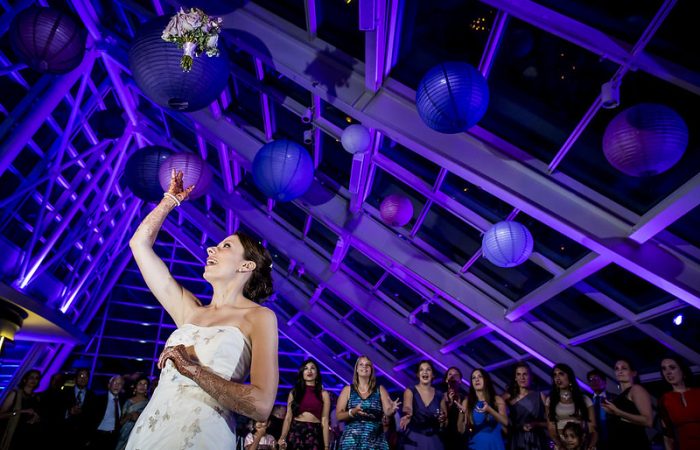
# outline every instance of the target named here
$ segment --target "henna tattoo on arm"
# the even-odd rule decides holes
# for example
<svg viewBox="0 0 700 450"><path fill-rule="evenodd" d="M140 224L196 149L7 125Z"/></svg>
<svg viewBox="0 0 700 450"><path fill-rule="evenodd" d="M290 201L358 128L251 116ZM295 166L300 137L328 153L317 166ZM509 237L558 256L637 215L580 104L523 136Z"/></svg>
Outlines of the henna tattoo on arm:
<svg viewBox="0 0 700 450"><path fill-rule="evenodd" d="M132 242L140 241L146 243L152 247L156 239L157 235L163 224L167 216L176 206L174 203L166 198L164 198L143 220L132 237Z"/></svg>
<svg viewBox="0 0 700 450"><path fill-rule="evenodd" d="M183 345L178 345L173 347L169 347L164 350L159 359L158 367L162 369L168 359L172 361L177 371L194 381L206 392L210 395L222 406L236 413L244 415L258 421L266 421L268 417L264 410L260 413L256 399L254 386L241 384L224 379L208 370L201 365L195 355Z"/></svg>
<svg viewBox="0 0 700 450"><path fill-rule="evenodd" d="M213 373L206 370L197 370L193 379L200 387L224 407L238 413L259 421L267 420L267 415L260 412L256 406L255 389L252 385L246 385L226 380Z"/></svg>

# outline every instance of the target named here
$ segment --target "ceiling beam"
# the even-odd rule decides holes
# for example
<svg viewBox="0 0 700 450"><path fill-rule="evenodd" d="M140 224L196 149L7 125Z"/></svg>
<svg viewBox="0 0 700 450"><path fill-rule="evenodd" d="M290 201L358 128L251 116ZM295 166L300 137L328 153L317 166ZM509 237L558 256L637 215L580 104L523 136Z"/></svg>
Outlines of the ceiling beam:
<svg viewBox="0 0 700 450"><path fill-rule="evenodd" d="M510 204L516 208L621 266L691 304L700 308L700 266L681 253L651 240L641 244L628 239L634 225L610 213L567 186L564 177L554 177L512 160L506 160L498 149L467 134L447 135L432 131L423 124L415 108L410 89L393 90L394 82L375 94L364 92L364 80L357 64L352 67L344 67L342 62L323 55L323 48L328 45L317 39L311 42L300 39L296 32L274 15L251 3L226 17L227 26L253 33L262 40L271 55L256 54L280 72L340 109L362 121L364 125L383 130L386 135ZM327 71L319 71L326 79L307 70L313 65L326 67ZM347 81L346 85L336 87L333 73Z"/></svg>

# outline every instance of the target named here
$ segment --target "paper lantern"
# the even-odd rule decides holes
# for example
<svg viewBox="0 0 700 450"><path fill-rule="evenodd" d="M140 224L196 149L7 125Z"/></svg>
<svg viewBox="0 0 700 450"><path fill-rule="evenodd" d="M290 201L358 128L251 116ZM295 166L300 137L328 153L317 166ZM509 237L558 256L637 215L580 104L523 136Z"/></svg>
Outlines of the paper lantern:
<svg viewBox="0 0 700 450"><path fill-rule="evenodd" d="M126 121L123 116L122 111L118 109L112 108L105 110L99 110L90 115L88 122L96 134L99 139L117 139L123 136L126 125Z"/></svg>
<svg viewBox="0 0 700 450"><path fill-rule="evenodd" d="M397 194L391 194L382 200L380 207L380 215L384 222L392 226L402 227L408 223L413 216L413 205L410 199L405 196Z"/></svg>
<svg viewBox="0 0 700 450"><path fill-rule="evenodd" d="M346 151L353 154L366 152L369 149L371 141L371 137L368 129L362 125L358 124L353 124L344 129L341 136L341 144Z"/></svg>
<svg viewBox="0 0 700 450"><path fill-rule="evenodd" d="M669 107L658 104L638 104L619 113L608 125L603 137L603 152L610 164L625 174L638 177L656 175L669 169L681 159L687 147L689 138L687 126L682 117Z"/></svg>
<svg viewBox="0 0 700 450"><path fill-rule="evenodd" d="M450 134L459 133L467 130L477 123L484 115L487 109L489 100L489 90L485 79L478 70L469 64L460 62L445 62L429 70L420 82L416 94L416 106L421 118L427 126L439 132Z"/></svg>
<svg viewBox="0 0 700 450"><path fill-rule="evenodd" d="M42 73L63 74L69 72L79 66L84 56L87 34L85 29L72 17L58 10L47 7L32 6L18 13L12 23L10 31L10 43L17 57L31 68Z"/></svg>
<svg viewBox="0 0 700 450"><path fill-rule="evenodd" d="M183 187L185 188L194 185L195 187L188 198L192 199L199 197L207 192L213 176L211 170L206 162L198 155L191 153L176 153L170 157L160 166L159 175L160 185L164 192L168 190L173 169L183 172Z"/></svg>
<svg viewBox="0 0 700 450"><path fill-rule="evenodd" d="M203 55L194 58L192 69L184 73L179 63L183 53L176 44L164 41L161 37L163 30L169 22L169 17L159 17L143 25L129 52L129 61L134 80L143 93L160 106L179 111L194 111L204 108L213 102L223 90L228 80L229 66L225 53L217 57L210 57Z"/></svg>
<svg viewBox="0 0 700 450"><path fill-rule="evenodd" d="M164 191L159 180L159 170L161 166L174 152L168 148L157 146L148 146L137 151L130 157L125 166L124 175L125 183L135 195L145 201L158 202L162 199Z"/></svg>
<svg viewBox="0 0 700 450"><path fill-rule="evenodd" d="M483 256L496 266L505 268L519 265L526 261L532 252L534 243L533 238L527 227L520 223L512 221L503 221L493 225L483 236L482 245Z"/></svg>
<svg viewBox="0 0 700 450"><path fill-rule="evenodd" d="M312 160L309 154L301 145L289 140L277 140L266 144L258 151L253 161L252 172L255 184L268 197L280 201L290 201L304 194L312 183L314 169Z"/></svg>

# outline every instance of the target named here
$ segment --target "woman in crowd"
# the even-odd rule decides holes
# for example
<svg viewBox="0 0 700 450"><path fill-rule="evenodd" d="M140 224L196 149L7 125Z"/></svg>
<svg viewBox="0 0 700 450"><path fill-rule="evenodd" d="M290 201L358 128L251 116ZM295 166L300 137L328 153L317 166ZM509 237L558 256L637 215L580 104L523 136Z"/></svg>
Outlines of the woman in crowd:
<svg viewBox="0 0 700 450"><path fill-rule="evenodd" d="M338 449L343 450L388 450L388 445L383 432L382 421L382 415L394 415L400 404L399 399L392 401L384 387L377 385L376 378L372 362L365 356L361 356L356 360L352 385L344 387L339 396L336 409L337 420L345 421L346 425L340 439Z"/></svg>
<svg viewBox="0 0 700 450"><path fill-rule="evenodd" d="M605 399L601 406L607 414L609 445L610 449L631 448L641 450L651 450L651 445L646 433L646 428L652 426L653 418L651 398L648 392L641 385L634 383L637 373L632 365L626 359L620 359L615 363L614 370L621 392L612 402Z"/></svg>
<svg viewBox="0 0 700 450"><path fill-rule="evenodd" d="M405 431L401 447L406 450L443 450L443 445L439 437L440 425L440 418L443 413L440 406L442 394L432 386L434 375L434 369L431 361L425 360L419 363L417 372L418 384L412 386L404 391L403 400L403 409L404 415L400 421L400 428Z"/></svg>
<svg viewBox="0 0 700 450"><path fill-rule="evenodd" d="M271 255L260 243L241 233L225 237L218 245L207 248L207 259L203 277L212 287L212 301L206 306L188 290L177 282L153 248L158 233L169 213L187 199L194 186L183 188L183 172L173 170L169 188L160 202L144 219L130 240L130 246L139 269L150 290L177 326L167 342L158 364L161 370L159 386L135 425L126 449L183 448L211 449L234 448L236 441L233 413L249 417L257 421L266 421L273 406L278 384L278 333L275 313L258 304L272 293Z"/></svg>
<svg viewBox="0 0 700 450"><path fill-rule="evenodd" d="M548 449L548 442L545 431L547 426L544 403L545 399L543 394L531 388L531 376L530 369L527 363L521 362L514 367L514 373L507 391L504 395L504 400L507 404L509 409L509 428L507 448L511 450L539 450Z"/></svg>
<svg viewBox="0 0 700 450"><path fill-rule="evenodd" d="M444 393L441 402L441 409L445 414L445 419L443 433L443 441L445 450L463 450L466 446L466 436L458 431L458 422L460 405L467 395L467 391L462 382L463 375L460 369L453 366L446 371Z"/></svg>
<svg viewBox="0 0 700 450"><path fill-rule="evenodd" d="M26 372L21 379L17 389L13 389L6 397L0 409L0 431L2 435L0 443L0 450L37 448L41 435L39 431L39 397L34 393L41 380L41 372L33 369Z"/></svg>
<svg viewBox="0 0 700 450"><path fill-rule="evenodd" d="M564 449L563 432L564 426L570 422L578 422L584 430L588 430L588 441L586 445L589 450L595 449L597 438L595 415L592 402L588 397L584 395L577 383L572 369L566 364L559 363L554 366L552 373L552 389L549 397L546 401L546 414L549 433L555 445L555 450Z"/></svg>
<svg viewBox="0 0 700 450"><path fill-rule="evenodd" d="M122 450L125 448L132 430L141 413L145 408L148 402L147 394L149 387L149 379L145 376L140 376L137 379L133 389L133 396L126 400L122 408L122 413L120 421L119 438L116 448L118 450Z"/></svg>
<svg viewBox="0 0 700 450"><path fill-rule="evenodd" d="M471 384L467 398L462 401L458 423L459 433L469 432L468 445L469 450L505 450L502 432L502 427L507 427L508 421L505 402L501 397L496 395L489 373L478 367L471 374Z"/></svg>
<svg viewBox="0 0 700 450"><path fill-rule="evenodd" d="M330 397L327 391L323 390L321 374L316 361L310 358L303 362L299 370L295 386L289 394L286 414L279 443L280 448L291 450L322 450L329 447L329 427Z"/></svg>
<svg viewBox="0 0 700 450"><path fill-rule="evenodd" d="M685 362L675 357L667 357L661 361L661 374L663 378L670 386L672 390L663 394L659 400L659 408L664 435L664 442L666 450L689 450L700 449L700 389L690 386L692 373Z"/></svg>

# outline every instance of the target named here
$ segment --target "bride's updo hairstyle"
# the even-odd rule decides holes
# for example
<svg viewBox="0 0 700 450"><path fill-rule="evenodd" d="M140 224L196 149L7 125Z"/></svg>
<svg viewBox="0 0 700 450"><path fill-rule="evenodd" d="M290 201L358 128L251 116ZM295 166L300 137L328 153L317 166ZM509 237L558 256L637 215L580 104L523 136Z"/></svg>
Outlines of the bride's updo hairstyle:
<svg viewBox="0 0 700 450"><path fill-rule="evenodd" d="M239 232L235 234L239 238L244 250L244 259L252 261L257 265L243 289L243 296L259 304L263 300L271 295L273 291L272 280L272 259L270 253L259 243L248 235Z"/></svg>

